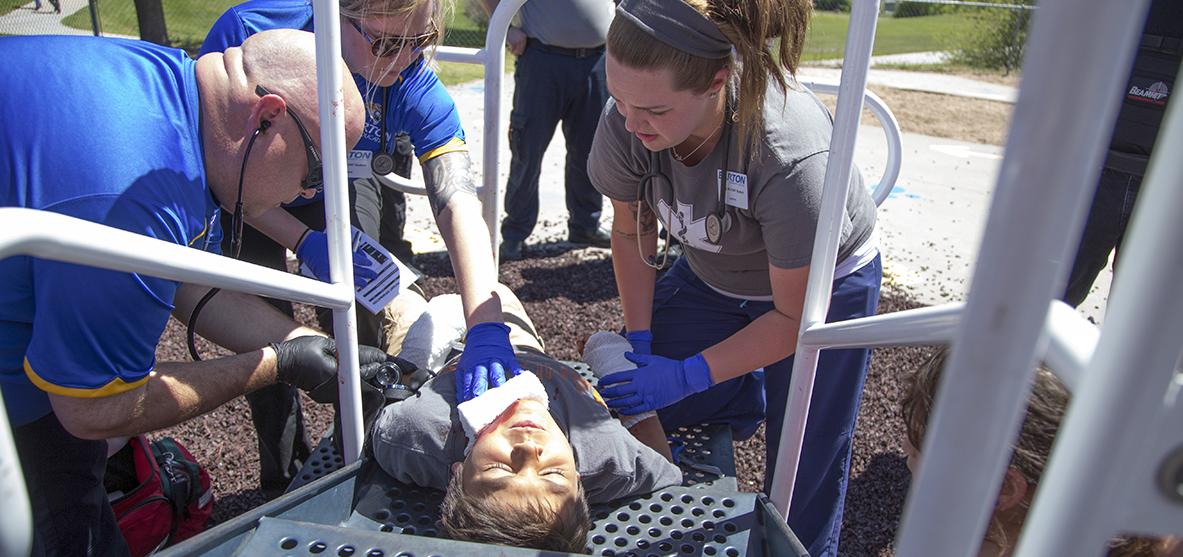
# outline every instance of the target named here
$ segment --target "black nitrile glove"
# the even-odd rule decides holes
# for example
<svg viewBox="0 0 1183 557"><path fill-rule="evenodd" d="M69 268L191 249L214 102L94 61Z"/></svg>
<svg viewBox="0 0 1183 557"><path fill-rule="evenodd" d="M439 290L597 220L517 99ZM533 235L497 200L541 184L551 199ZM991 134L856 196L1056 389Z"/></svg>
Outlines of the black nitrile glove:
<svg viewBox="0 0 1183 557"><path fill-rule="evenodd" d="M305 391L315 401L321 403L333 403L337 401L337 357L334 340L328 337L314 336L303 336L271 345L276 352L277 358L277 380L291 385ZM366 397L366 386L373 388L366 379L373 377L388 358L387 354L378 348L360 345L358 354L363 386L363 401Z"/></svg>

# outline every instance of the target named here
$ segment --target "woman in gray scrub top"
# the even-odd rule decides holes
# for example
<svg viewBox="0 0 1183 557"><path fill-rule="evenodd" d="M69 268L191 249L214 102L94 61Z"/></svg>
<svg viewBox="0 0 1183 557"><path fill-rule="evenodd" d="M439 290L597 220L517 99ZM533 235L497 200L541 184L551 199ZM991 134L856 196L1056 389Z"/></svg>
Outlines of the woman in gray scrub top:
<svg viewBox="0 0 1183 557"><path fill-rule="evenodd" d="M773 469L803 305L833 121L825 107L794 78L812 7L811 0L623 0L608 33L606 67L610 99L599 123L588 166L594 186L614 203L611 252L635 369L605 377L600 384L609 405L625 415L656 409L666 430L702 423L727 423L737 439L750 437L767 418L766 469ZM853 431L869 357L868 350L827 350L821 355L788 524L814 555L833 555L837 551ZM882 271L875 235L875 207L856 172L846 204L828 321L873 315L877 307ZM657 254L657 219L683 244L685 253L659 281L654 279L666 256Z"/></svg>

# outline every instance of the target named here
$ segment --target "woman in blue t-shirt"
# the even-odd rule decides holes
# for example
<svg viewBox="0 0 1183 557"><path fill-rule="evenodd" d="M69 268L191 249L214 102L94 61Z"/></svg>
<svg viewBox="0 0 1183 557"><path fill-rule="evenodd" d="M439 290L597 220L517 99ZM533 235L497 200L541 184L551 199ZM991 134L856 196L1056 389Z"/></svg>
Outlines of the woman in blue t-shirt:
<svg viewBox="0 0 1183 557"><path fill-rule="evenodd" d="M429 202L454 267L468 328L465 357L460 366L472 396L503 381L505 374L519 368L501 318L501 303L495 294L496 268L471 173L465 137L454 102L424 59L442 35L442 4L440 0L340 0L341 53L352 73L368 109L364 135L350 155L349 171L351 216L354 225L391 247L381 231L393 225L399 243L405 213L401 194L380 185L410 150L404 142L399 153L400 135L408 139L421 163ZM300 200L249 221L241 251L244 260L285 270L285 248L292 250L321 281L329 278L322 195L310 200ZM260 437L264 490L282 492L309 452L294 389L275 388L257 392L248 397ZM265 29L286 28L314 31L313 8L306 0L255 0L231 8L216 21L203 43L202 54L238 45L247 37ZM381 316L358 312L359 343L382 346ZM392 246L396 256L407 257L411 250ZM290 312L291 305L276 302Z"/></svg>

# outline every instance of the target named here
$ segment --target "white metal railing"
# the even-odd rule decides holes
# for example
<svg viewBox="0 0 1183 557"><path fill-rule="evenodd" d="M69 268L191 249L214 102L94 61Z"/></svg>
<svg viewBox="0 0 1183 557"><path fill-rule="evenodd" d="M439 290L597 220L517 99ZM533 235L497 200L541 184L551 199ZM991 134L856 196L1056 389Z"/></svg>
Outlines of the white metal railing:
<svg viewBox="0 0 1183 557"><path fill-rule="evenodd" d="M1183 428L1183 404L1175 404L1178 385L1163 404L1183 335L1183 304L1176 296L1168 302L1155 295L1171 291L1183 261L1178 250L1163 258L1148 240L1182 240L1183 228L1177 219L1183 170L1177 158L1161 164L1161 176L1150 177L1166 192L1153 202L1159 221L1144 226L1142 264L1111 298L1110 307L1124 307L1124 291L1137 292L1138 309L1111 313L1109 330L1123 331L1098 337L1097 329L1061 302L1049 302L1062 287L1093 189L1079 186L1096 182L1106 138L1116 113L1116 99L1130 61L1146 3L1116 5L1099 0L1086 7L1063 0L1047 0L1036 21L1027 68L968 302L825 324L842 208L860 99L851 94L865 83L875 2L855 0L835 124L803 318L771 497L787 517L819 349L953 342L954 348L923 445L925 464L908 503L898 549L900 555L974 555L978 551L1021 416L1035 359L1041 356L1078 395L1065 427L1066 438L1049 474L1057 478L1038 498L1040 521L1027 527L1020 551L1027 555L1099 553L1106 539L1119 531L1178 533L1183 516ZM1127 477L1112 474L1110 453L1121 446L1141 492L1132 498ZM1183 148L1183 115L1172 118L1175 135L1165 139L1158 153ZM1150 424L1153 441L1127 433L1139 424ZM1067 86L1073 91L1049 103L1042 93ZM1088 67L1064 63L1062 52L1071 52ZM1139 276L1154 276L1159 288L1137 283ZM1124 374L1132 364L1148 382ZM1137 395L1140 413L1122 406ZM1135 507L1108 504L1125 500L1143 504Z"/></svg>
<svg viewBox="0 0 1183 557"><path fill-rule="evenodd" d="M1021 85L964 313L938 393L922 450L925 460L905 510L899 546L900 555L977 555L1010 455L1010 447L1022 419L1035 360L1047 340L1041 333L1049 301L1062 291L1088 206L1116 114L1119 94L1134 51L1147 3L1141 0L1115 3L1104 0L1046 0L1035 14ZM1066 63L1065 53L1078 63Z"/></svg>
<svg viewBox="0 0 1183 557"><path fill-rule="evenodd" d="M818 325L808 330L800 339L799 345L815 349L874 348L911 345L945 345L953 341L965 307L964 302L953 302L937 306L925 307L839 322ZM1095 348L1099 334L1098 328L1065 303L1056 299L1050 303L1042 333L1048 340L1048 346L1041 358L1057 375L1069 390L1075 390Z"/></svg>
<svg viewBox="0 0 1183 557"><path fill-rule="evenodd" d="M342 84L339 3L334 0L314 0L314 13L320 129L326 187L324 193L330 271L333 287L339 289L347 299L346 307L333 309L334 334L339 361L338 378L340 418L342 422L344 460L347 465L361 456L363 429L353 274L347 167L346 159L348 147L344 129L344 98Z"/></svg>
<svg viewBox="0 0 1183 557"><path fill-rule="evenodd" d="M879 122L884 132L887 145L887 158L883 174L878 180L871 194L876 206L881 205L889 196L899 176L902 160L902 138L898 122L893 113L884 101L876 93L865 89L864 96L865 107L869 109ZM838 95L840 88L839 84L827 83L812 81L801 81L800 83L816 93Z"/></svg>
<svg viewBox="0 0 1183 557"><path fill-rule="evenodd" d="M1018 556L1067 555L1098 555L1108 539L1122 531L1165 536L1183 534L1183 410L1174 384L1183 336L1183 297L1178 296L1178 276L1183 267L1183 251L1177 247L1183 239L1183 222L1177 213L1183 204L1183 163L1177 155L1183 151L1183 105L1175 101L1169 105L1139 197L1127 239L1122 246L1122 277L1112 286L1102 335L1067 413L1018 546ZM1124 6L1137 15L1142 11Z"/></svg>
<svg viewBox="0 0 1183 557"><path fill-rule="evenodd" d="M57 213L23 208L0 208L0 258L23 255L69 262L127 272L136 272L175 281L191 281L199 284L271 297L280 297L290 300L335 309L345 309L354 293L322 282L281 271L260 266Z"/></svg>
<svg viewBox="0 0 1183 557"><path fill-rule="evenodd" d="M823 192L814 242L799 340L814 326L824 324L829 305L841 228L853 165L853 158L878 14L879 0L853 0L848 33L846 40L844 66L839 87L834 127L823 185ZM770 497L783 516L787 516L799 462L800 453L815 375L819 349L801 345L799 341L796 351Z"/></svg>

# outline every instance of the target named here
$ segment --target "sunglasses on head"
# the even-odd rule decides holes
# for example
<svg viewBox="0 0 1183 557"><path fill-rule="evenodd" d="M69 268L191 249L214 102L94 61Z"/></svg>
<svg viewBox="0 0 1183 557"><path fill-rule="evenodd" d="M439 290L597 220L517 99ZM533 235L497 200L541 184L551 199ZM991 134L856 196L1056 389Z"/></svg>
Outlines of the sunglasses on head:
<svg viewBox="0 0 1183 557"><path fill-rule="evenodd" d="M423 34L412 36L399 36L395 35L373 36L365 30L354 19L347 19L350 23L369 44L372 55L379 58L393 56L408 48L417 53L433 43L438 39L439 31L434 28Z"/></svg>
<svg viewBox="0 0 1183 557"><path fill-rule="evenodd" d="M307 162L307 175L301 182L301 187L306 190L314 190L318 193L323 192L324 182L321 158L313 146L313 142L307 130L290 106L286 109L298 129L306 152ZM255 91L259 98L272 93L261 85L257 85Z"/></svg>

